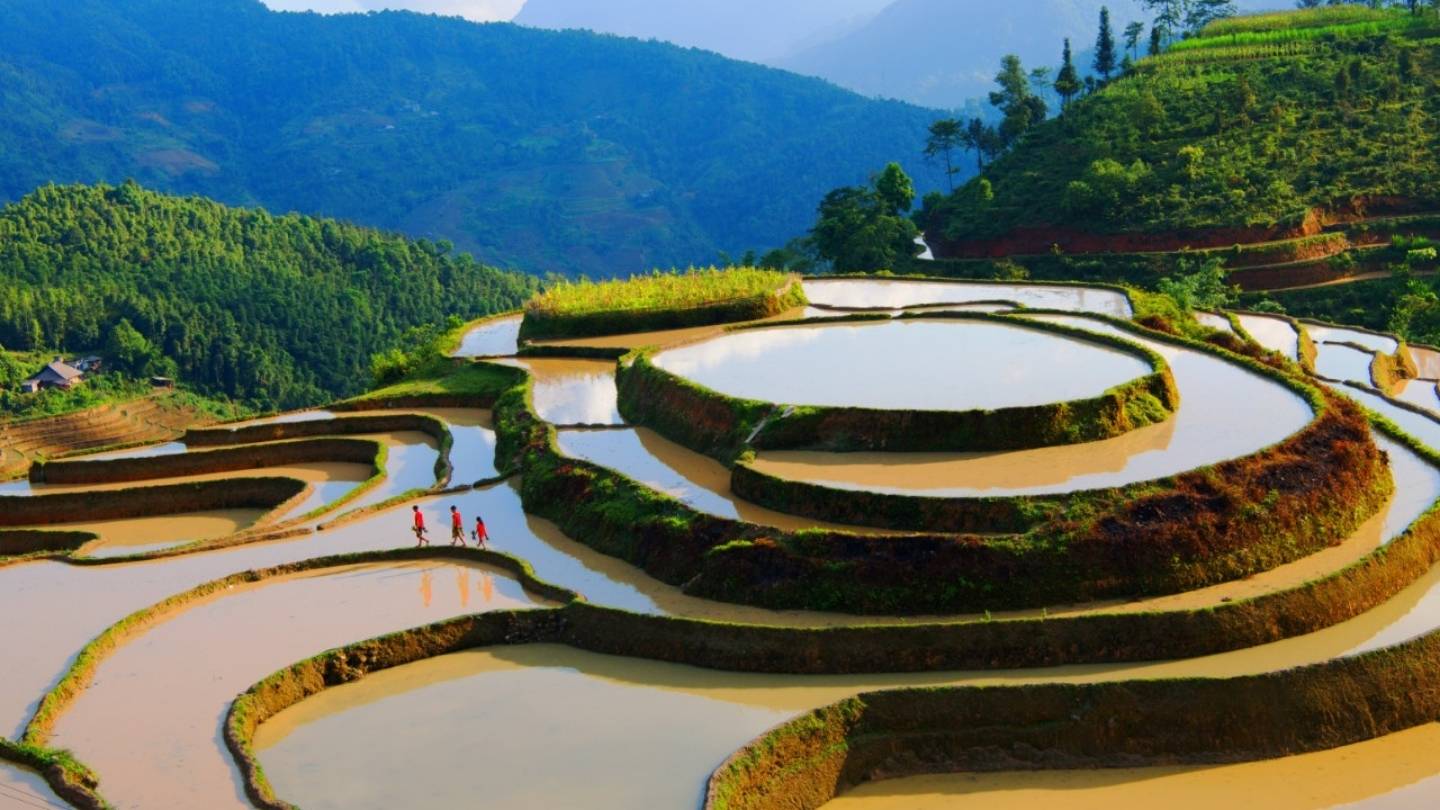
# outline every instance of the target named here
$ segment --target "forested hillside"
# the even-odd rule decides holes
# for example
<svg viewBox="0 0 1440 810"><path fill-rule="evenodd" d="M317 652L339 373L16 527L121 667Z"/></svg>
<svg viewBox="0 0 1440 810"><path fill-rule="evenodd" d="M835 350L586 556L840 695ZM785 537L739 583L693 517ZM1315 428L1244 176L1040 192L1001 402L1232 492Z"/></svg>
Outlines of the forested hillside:
<svg viewBox="0 0 1440 810"><path fill-rule="evenodd" d="M1310 233L1327 218L1440 209L1440 22L1433 11L1374 10L1351 6L1220 21L1197 37L1178 41L1160 56L1143 59L1132 73L1073 103L1065 114L1030 130L978 178L929 210L923 219L927 234L948 255L1048 252L1054 244L1067 252L1161 250L1252 242Z"/></svg>
<svg viewBox="0 0 1440 810"><path fill-rule="evenodd" d="M455 243L488 262L532 270L612 275L714 259L718 252L777 246L810 223L817 202L830 187L862 181L895 156L905 156L922 187L937 188L939 177L917 154L933 112L897 103L871 101L815 80L674 46L578 32L555 32L406 13L328 16L271 12L256 0L0 0L0 199L14 200L45 182L118 182L132 176L148 187L349 220Z"/></svg>
<svg viewBox="0 0 1440 810"><path fill-rule="evenodd" d="M314 404L361 391L370 382L370 356L394 345L410 327L444 322L451 315L468 318L518 306L537 289L534 278L482 266L469 257L450 255L448 245L415 241L330 220L229 208L205 199L166 196L129 185L45 187L0 211L0 346L22 350L43 348L101 352L112 366L137 373L172 368L200 390L232 396L266 409Z"/></svg>

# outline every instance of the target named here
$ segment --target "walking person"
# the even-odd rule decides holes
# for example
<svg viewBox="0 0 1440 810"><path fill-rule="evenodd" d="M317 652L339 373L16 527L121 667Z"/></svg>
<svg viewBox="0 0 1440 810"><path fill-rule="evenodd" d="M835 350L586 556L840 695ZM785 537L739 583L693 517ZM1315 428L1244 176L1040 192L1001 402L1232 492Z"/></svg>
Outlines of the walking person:
<svg viewBox="0 0 1440 810"><path fill-rule="evenodd" d="M486 542L489 538L488 532L483 517L477 515L476 519L475 528L472 535L476 541L478 548L486 548Z"/></svg>
<svg viewBox="0 0 1440 810"><path fill-rule="evenodd" d="M463 525L463 519L461 514L456 506L452 505L450 509L452 520L452 546L458 545L462 547L466 546Z"/></svg>
<svg viewBox="0 0 1440 810"><path fill-rule="evenodd" d="M428 533L423 514L418 505L413 507L413 531L417 539L417 547L428 546L429 542L426 536Z"/></svg>

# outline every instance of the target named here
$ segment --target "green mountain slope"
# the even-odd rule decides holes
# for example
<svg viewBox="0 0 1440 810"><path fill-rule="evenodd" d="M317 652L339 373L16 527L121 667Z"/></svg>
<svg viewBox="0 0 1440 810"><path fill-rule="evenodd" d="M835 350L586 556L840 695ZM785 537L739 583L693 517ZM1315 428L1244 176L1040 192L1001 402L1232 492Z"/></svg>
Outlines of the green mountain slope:
<svg viewBox="0 0 1440 810"><path fill-rule="evenodd" d="M1214 24L1203 37L1182 41L1164 55L1142 61L1134 74L1077 103L1065 116L1037 128L985 172L990 194L978 179L925 215L926 234L944 256L1047 253L1056 245L1066 252L1158 250L1229 245L1312 234L1328 223L1372 214L1440 209L1440 25L1434 16L1346 7L1245 18Z"/></svg>
<svg viewBox="0 0 1440 810"><path fill-rule="evenodd" d="M148 358L174 363L182 379L205 391L225 394L265 407L296 407L357 393L370 383L370 356L394 345L408 328L444 322L450 315L469 318L518 306L536 290L534 278L482 266L466 256L453 257L440 246L331 221L296 215L275 217L261 210L232 209L205 199L164 196L129 184L119 187L95 186L45 187L0 211L0 344L13 350L60 346L70 352L101 351L111 363L143 368Z"/></svg>
<svg viewBox="0 0 1440 810"><path fill-rule="evenodd" d="M579 32L554 32L405 13L330 16L270 12L256 0L0 0L0 199L16 199L42 183L138 180L150 188L348 219L456 244L489 262L538 271L626 274L659 265L712 261L718 252L780 245L810 224L817 199L834 186L858 182L895 155L911 155L922 186L935 187L939 177L917 157L932 112L903 104L868 100L823 82L668 45Z"/></svg>

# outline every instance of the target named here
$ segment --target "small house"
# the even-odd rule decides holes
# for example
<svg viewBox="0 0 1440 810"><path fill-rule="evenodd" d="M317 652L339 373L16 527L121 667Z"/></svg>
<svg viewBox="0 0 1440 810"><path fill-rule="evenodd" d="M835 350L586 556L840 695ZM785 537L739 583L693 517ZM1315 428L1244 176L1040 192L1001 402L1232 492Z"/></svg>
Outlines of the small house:
<svg viewBox="0 0 1440 810"><path fill-rule="evenodd" d="M165 390L174 389L175 385L175 381L171 378L158 376L150 377L151 388L159 390Z"/></svg>
<svg viewBox="0 0 1440 810"><path fill-rule="evenodd" d="M70 389L84 382L84 373L70 364L64 362L63 358L58 357L37 374L22 383L22 391L32 393L46 389Z"/></svg>

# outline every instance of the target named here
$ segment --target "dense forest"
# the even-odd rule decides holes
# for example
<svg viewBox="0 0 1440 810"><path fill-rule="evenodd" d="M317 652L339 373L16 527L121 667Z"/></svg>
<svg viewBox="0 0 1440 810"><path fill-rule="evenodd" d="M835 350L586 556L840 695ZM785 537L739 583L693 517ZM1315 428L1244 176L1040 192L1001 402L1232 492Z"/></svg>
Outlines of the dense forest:
<svg viewBox="0 0 1440 810"><path fill-rule="evenodd" d="M227 395L262 408L303 406L357 393L370 382L370 358L400 342L408 329L454 317L470 318L518 306L538 288L535 278L482 266L467 255L454 255L450 244L418 241L333 221L297 215L274 216L262 210L233 209L205 199L165 196L129 183L119 186L46 186L0 211L0 345L13 350L59 349L102 353L111 367L130 374L175 373L202 392Z"/></svg>
<svg viewBox="0 0 1440 810"><path fill-rule="evenodd" d="M833 186L862 182L895 155L913 155L906 165L923 191L938 187L940 176L915 153L935 112L904 104L866 99L824 82L676 46L575 31L548 31L399 12L337 16L271 12L256 0L0 0L0 200L14 200L46 182L120 182L132 176L148 188L342 219L437 240L446 239L492 264L530 271L614 275L715 260L719 252L778 246L810 223L818 200Z"/></svg>
<svg viewBox="0 0 1440 810"><path fill-rule="evenodd" d="M1063 114L1029 130L978 177L944 200L933 199L923 217L927 233L953 241L994 238L1021 228L1056 228L1097 232L1151 231L1299 224L1310 209L1377 197L1401 197L1422 208L1440 204L1440 39L1436 13L1345 7L1215 23L1198 36L1178 41L1070 105Z"/></svg>

